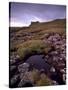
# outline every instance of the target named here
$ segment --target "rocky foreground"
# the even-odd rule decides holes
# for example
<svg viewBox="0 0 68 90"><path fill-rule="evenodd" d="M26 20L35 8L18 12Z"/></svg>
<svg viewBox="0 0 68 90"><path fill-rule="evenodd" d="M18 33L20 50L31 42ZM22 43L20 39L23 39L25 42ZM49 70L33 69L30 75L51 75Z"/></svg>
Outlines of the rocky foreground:
<svg viewBox="0 0 68 90"><path fill-rule="evenodd" d="M60 35L56 33L57 34L53 34L48 37L47 38L48 41L51 45L52 43L52 50L46 55L48 56L44 56L47 58L47 62L51 64L55 67L56 70L58 70L58 73L62 73L58 75L60 75L60 76L65 83L66 79L66 36L64 35Z"/></svg>
<svg viewBox="0 0 68 90"><path fill-rule="evenodd" d="M41 40L45 41L43 42L47 41L47 44L48 42L51 46L51 50L45 55L44 54L42 58L44 58L45 62L49 64L50 65L50 69L46 68L48 69L48 72L46 72L44 68L42 68L39 70L31 65L29 65L31 64L25 61L24 62L20 60L20 56L16 54L16 55L14 54L10 56L10 87L23 87L36 86L40 86L55 85L61 85L66 84L66 35L64 34L60 35L62 34L55 33L51 33L49 34L45 34L44 37L41 38Z"/></svg>

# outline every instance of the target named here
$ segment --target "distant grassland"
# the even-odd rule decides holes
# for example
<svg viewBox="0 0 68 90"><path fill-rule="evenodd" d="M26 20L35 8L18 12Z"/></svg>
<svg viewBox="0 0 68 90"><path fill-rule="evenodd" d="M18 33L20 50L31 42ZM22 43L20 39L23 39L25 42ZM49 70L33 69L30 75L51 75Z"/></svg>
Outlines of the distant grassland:
<svg viewBox="0 0 68 90"><path fill-rule="evenodd" d="M40 51L42 46L43 47L45 48L43 43L42 40L45 36L45 34L52 33L58 33L62 35L62 34L66 34L66 19L59 19L49 22L32 22L30 26L28 27L11 27L9 28L10 34L10 52L13 51L19 51L17 52L21 55L20 56L22 55L22 58L24 54L22 53L24 52L28 50L28 51L33 52L32 50L37 50L35 51L39 50L40 53L41 51ZM23 46L25 43L26 47ZM30 49L30 50L27 49L31 48ZM47 46L46 44L45 46ZM43 51L45 50L41 50ZM45 51L47 51L46 49ZM49 47L48 48L49 50Z"/></svg>

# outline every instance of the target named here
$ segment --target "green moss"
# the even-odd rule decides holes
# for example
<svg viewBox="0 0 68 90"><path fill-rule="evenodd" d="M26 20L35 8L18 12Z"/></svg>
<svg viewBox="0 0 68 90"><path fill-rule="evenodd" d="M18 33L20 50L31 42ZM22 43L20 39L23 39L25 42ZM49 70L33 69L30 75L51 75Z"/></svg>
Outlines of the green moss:
<svg viewBox="0 0 68 90"><path fill-rule="evenodd" d="M52 81L44 74L42 74L40 80L35 84L38 86L47 86L52 84Z"/></svg>
<svg viewBox="0 0 68 90"><path fill-rule="evenodd" d="M31 73L32 74L33 82L36 83L40 78L40 73L37 69L33 69Z"/></svg>
<svg viewBox="0 0 68 90"><path fill-rule="evenodd" d="M31 40L26 42L25 42L19 46L19 47L17 51L18 55L23 59L26 55L35 54L33 53L38 54L45 53L43 54L48 53L48 51L51 49L51 45L46 42L45 42L41 40Z"/></svg>
<svg viewBox="0 0 68 90"><path fill-rule="evenodd" d="M48 76L47 77L45 73L42 74L38 71L40 70L35 69L34 68L31 72L32 79L34 84L36 85L34 86L45 86L52 85L52 81Z"/></svg>

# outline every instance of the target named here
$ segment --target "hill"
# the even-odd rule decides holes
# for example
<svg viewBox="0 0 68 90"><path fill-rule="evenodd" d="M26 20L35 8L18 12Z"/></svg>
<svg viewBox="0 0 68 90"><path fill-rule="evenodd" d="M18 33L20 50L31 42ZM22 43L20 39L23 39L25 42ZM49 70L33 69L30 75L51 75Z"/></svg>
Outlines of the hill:
<svg viewBox="0 0 68 90"><path fill-rule="evenodd" d="M56 20L48 22L31 22L30 26L28 27L9 27L10 35L10 44L11 48L16 46L26 41L31 40L36 40L45 38L45 35L49 33L57 33L62 34L66 33L66 19L56 19Z"/></svg>

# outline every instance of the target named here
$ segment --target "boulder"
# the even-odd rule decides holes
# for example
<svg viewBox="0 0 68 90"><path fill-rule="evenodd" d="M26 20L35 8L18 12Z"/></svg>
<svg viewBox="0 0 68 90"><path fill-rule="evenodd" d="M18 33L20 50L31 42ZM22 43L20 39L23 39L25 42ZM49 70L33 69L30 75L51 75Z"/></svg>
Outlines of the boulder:
<svg viewBox="0 0 68 90"><path fill-rule="evenodd" d="M29 70L29 66L31 66L27 63L22 63L24 64L20 64L18 67L18 71L21 72L25 72Z"/></svg>

